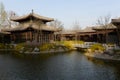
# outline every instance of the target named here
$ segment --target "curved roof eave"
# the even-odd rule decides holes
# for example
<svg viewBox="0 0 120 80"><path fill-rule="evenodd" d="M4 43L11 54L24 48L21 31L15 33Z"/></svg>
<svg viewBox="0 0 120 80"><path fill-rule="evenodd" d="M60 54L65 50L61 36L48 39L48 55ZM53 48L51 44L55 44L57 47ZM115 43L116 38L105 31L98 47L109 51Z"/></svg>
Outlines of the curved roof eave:
<svg viewBox="0 0 120 80"><path fill-rule="evenodd" d="M47 22L51 21L55 21L54 20L53 18L50 18L42 16L39 15L34 13L30 13L30 14L18 17L14 17L10 19L10 20L18 22L22 21L31 17L33 17Z"/></svg>

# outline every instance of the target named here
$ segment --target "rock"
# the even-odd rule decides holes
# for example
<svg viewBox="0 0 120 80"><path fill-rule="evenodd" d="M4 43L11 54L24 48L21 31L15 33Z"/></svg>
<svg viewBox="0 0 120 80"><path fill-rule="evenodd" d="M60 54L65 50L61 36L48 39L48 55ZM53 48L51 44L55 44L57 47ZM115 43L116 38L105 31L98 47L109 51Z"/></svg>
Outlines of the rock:
<svg viewBox="0 0 120 80"><path fill-rule="evenodd" d="M25 48L23 47L19 50L23 51Z"/></svg>
<svg viewBox="0 0 120 80"><path fill-rule="evenodd" d="M55 51L55 49L51 49L48 51L53 52Z"/></svg>
<svg viewBox="0 0 120 80"><path fill-rule="evenodd" d="M34 52L39 52L40 51L39 48L35 47L33 51Z"/></svg>
<svg viewBox="0 0 120 80"><path fill-rule="evenodd" d="M103 54L104 52L101 50L99 50L99 53Z"/></svg>
<svg viewBox="0 0 120 80"><path fill-rule="evenodd" d="M114 51L112 50L108 50L104 52L104 53L112 56L114 53Z"/></svg>
<svg viewBox="0 0 120 80"><path fill-rule="evenodd" d="M60 48L59 46L58 51L64 51L64 50L61 46Z"/></svg>
<svg viewBox="0 0 120 80"><path fill-rule="evenodd" d="M88 53L91 53L93 51L91 49L87 49Z"/></svg>

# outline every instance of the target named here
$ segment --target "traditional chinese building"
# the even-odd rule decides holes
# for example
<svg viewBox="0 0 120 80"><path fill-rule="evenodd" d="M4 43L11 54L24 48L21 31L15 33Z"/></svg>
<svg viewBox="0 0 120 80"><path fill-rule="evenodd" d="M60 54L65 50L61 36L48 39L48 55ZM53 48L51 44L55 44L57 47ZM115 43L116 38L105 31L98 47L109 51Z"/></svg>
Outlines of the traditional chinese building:
<svg viewBox="0 0 120 80"><path fill-rule="evenodd" d="M92 29L94 28L92 27L86 27L85 29L81 30L78 32L77 33L77 39L80 40L88 42L97 42L97 38L96 31Z"/></svg>
<svg viewBox="0 0 120 80"><path fill-rule="evenodd" d="M120 46L120 18L118 19L113 19L111 20L112 24L113 24L117 27L117 31L119 44Z"/></svg>
<svg viewBox="0 0 120 80"><path fill-rule="evenodd" d="M53 18L50 18L38 15L38 14L33 13L33 10L31 14L30 12L30 14L18 17L12 17L11 20L19 23L20 24L16 27L8 29L3 30L12 33L10 34L10 38L11 42L17 43L30 41L31 42L46 43L50 42L50 41L54 40L54 33L55 29L51 27L46 25L47 22L50 22L54 20Z"/></svg>
<svg viewBox="0 0 120 80"><path fill-rule="evenodd" d="M81 40L87 42L93 42L106 43L106 42L109 43L114 43L118 44L118 39L117 28L115 26L111 25L110 25L105 29L104 27L100 26L91 27L87 27L84 29L80 30L76 32L77 31L70 31L62 32L56 35L59 36L61 38L63 38L59 40ZM107 37L105 36L107 33Z"/></svg>
<svg viewBox="0 0 120 80"><path fill-rule="evenodd" d="M0 31L0 43L9 43L10 41L10 34L11 33L7 32Z"/></svg>
<svg viewBox="0 0 120 80"><path fill-rule="evenodd" d="M116 37L118 37L117 33L117 29L116 26L112 25L113 24L108 24L108 26L107 27L97 26L99 27L95 27L92 29L96 31L97 39L97 41L101 43L114 43L118 44L118 38Z"/></svg>
<svg viewBox="0 0 120 80"><path fill-rule="evenodd" d="M75 38L76 32L69 30L65 30L57 33L57 38L55 39L63 41L65 40L69 41L70 40L75 40Z"/></svg>

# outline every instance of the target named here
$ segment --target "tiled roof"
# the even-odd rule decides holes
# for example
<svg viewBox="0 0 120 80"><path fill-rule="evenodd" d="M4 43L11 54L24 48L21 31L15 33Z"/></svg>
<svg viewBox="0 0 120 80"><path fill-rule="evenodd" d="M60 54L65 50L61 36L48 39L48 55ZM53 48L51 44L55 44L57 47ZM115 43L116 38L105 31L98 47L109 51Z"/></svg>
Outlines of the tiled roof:
<svg viewBox="0 0 120 80"><path fill-rule="evenodd" d="M18 22L26 19L30 17L32 17L45 21L49 21L47 22L55 20L52 18L50 18L42 16L39 15L34 13L30 13L30 14L18 17L19 16L15 16L10 19L13 21L14 21Z"/></svg>
<svg viewBox="0 0 120 80"><path fill-rule="evenodd" d="M72 30L62 30L64 31L59 31L55 33L58 34L67 34L65 35L69 34L67 35L72 34L76 34L76 32Z"/></svg>
<svg viewBox="0 0 120 80"><path fill-rule="evenodd" d="M111 22L114 23L120 23L120 18L116 19L112 19Z"/></svg>
<svg viewBox="0 0 120 80"><path fill-rule="evenodd" d="M10 32L0 31L0 34L10 34Z"/></svg>
<svg viewBox="0 0 120 80"><path fill-rule="evenodd" d="M6 29L3 30L6 31L10 32L13 31L22 31L27 29L30 28L37 30L41 30L50 31L56 31L56 29L52 27L46 25L42 25L39 27L36 25L32 25L24 26L24 27L20 25L14 28Z"/></svg>
<svg viewBox="0 0 120 80"><path fill-rule="evenodd" d="M93 27L85 27L87 28L77 31L80 33L86 33L91 32L95 32L95 30L93 30Z"/></svg>
<svg viewBox="0 0 120 80"><path fill-rule="evenodd" d="M100 30L109 29L107 30L112 29L116 29L116 26L115 26L111 24L110 23L107 27L101 26L99 26L93 27L93 30Z"/></svg>

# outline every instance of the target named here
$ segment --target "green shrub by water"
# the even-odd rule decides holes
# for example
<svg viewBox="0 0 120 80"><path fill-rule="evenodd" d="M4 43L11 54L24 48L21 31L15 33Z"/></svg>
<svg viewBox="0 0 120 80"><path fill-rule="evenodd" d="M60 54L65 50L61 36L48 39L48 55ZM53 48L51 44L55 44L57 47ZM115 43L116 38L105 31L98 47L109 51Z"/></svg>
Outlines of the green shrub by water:
<svg viewBox="0 0 120 80"><path fill-rule="evenodd" d="M2 43L0 43L0 49L5 49L5 45Z"/></svg>
<svg viewBox="0 0 120 80"><path fill-rule="evenodd" d="M25 43L20 43L16 45L15 50L20 51L24 46L25 48Z"/></svg>
<svg viewBox="0 0 120 80"><path fill-rule="evenodd" d="M86 42L82 41L76 41L78 45L79 44L84 44Z"/></svg>
<svg viewBox="0 0 120 80"><path fill-rule="evenodd" d="M73 49L73 44L76 42L72 41L59 41L61 42L56 42L59 44L64 46L69 49Z"/></svg>
<svg viewBox="0 0 120 80"><path fill-rule="evenodd" d="M103 44L95 44L90 47L90 48L93 53L96 49L97 50L104 51L106 49L101 45Z"/></svg>
<svg viewBox="0 0 120 80"><path fill-rule="evenodd" d="M72 40L74 41L61 41L55 42L62 45L63 45L69 49L73 49L74 48L73 44L84 44L84 41L78 41Z"/></svg>
<svg viewBox="0 0 120 80"><path fill-rule="evenodd" d="M55 50L59 49L60 47L64 49L65 51L66 49L69 50L75 49L74 48L73 44L77 44L75 43L79 44L83 44L85 42L81 41L58 41L54 43L46 43L41 45L35 46L26 45L25 43L20 43L16 45L15 50L18 51L22 50L22 49L25 51L29 51L29 52L33 51L35 47L39 48L40 51L48 51L52 49ZM23 49L23 48L24 48L25 49Z"/></svg>
<svg viewBox="0 0 120 80"><path fill-rule="evenodd" d="M55 45L51 43L48 43L44 44L40 46L39 47L40 51L50 50L51 49L55 47Z"/></svg>

